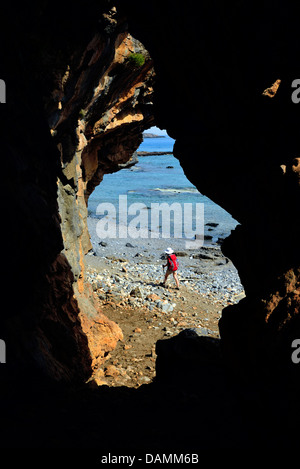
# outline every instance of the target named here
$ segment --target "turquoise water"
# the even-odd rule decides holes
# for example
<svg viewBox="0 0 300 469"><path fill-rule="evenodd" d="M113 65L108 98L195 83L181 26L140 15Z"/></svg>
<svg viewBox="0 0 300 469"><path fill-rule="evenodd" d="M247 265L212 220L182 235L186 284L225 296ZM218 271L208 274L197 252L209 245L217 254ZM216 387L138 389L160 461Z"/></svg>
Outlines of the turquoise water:
<svg viewBox="0 0 300 469"><path fill-rule="evenodd" d="M105 202L111 202L118 209L120 195L127 195L127 205L137 202L142 203L149 209L152 203L161 203L165 202L169 204L177 202L183 206L187 203L193 204L193 228L197 229L196 204L204 203L204 221L205 235L212 235L212 241L228 236L238 223L226 211L206 197L202 195L186 177L177 159L171 154L169 155L149 156L139 157L139 162L131 168L125 168L116 173L105 175L103 180L90 196L88 207L90 217L98 217L96 211L99 204ZM169 137L163 138L145 138L138 151L172 151L174 140ZM211 228L207 223L219 224ZM149 229L151 227L149 216Z"/></svg>

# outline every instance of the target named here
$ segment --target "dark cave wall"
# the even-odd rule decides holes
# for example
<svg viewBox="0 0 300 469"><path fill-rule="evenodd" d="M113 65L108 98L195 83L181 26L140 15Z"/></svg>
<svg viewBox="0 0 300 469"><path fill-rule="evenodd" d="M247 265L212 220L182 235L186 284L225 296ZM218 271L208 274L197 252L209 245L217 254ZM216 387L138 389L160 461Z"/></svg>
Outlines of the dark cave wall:
<svg viewBox="0 0 300 469"><path fill-rule="evenodd" d="M56 59L50 47L41 7L36 1L15 10L6 4L3 9L3 26L1 30L1 59L0 73L7 85L7 95L6 104L1 106L1 154L4 174L2 179L4 199L3 209L6 229L3 257L2 284L6 307L1 311L0 326L1 335L6 343L7 361L4 371L25 381L38 371L46 376L80 382L90 375L91 358L86 337L81 328L79 317L79 309L73 290L74 275L66 258L62 251L64 247L57 201L57 178L61 171L60 154L50 134L45 107L45 98L49 93L53 78L51 66Z"/></svg>
<svg viewBox="0 0 300 469"><path fill-rule="evenodd" d="M299 180L298 173L300 107L291 100L293 79L300 77L299 51L300 43L295 2L260 2L258 6L243 2L200 2L197 6L192 2L152 2L144 12L135 0L120 6L129 19L129 28L144 44L150 52L157 70L154 110L157 124L168 131L169 135L176 139L174 151L188 177L201 192L222 206L241 223L222 246L222 251L235 263L248 296L237 305L225 309L219 324L225 356L234 367L246 373L283 372L289 369L296 378L300 374L291 361L291 342L300 335L299 299L299 276L300 254L296 247L300 238L299 211Z"/></svg>
<svg viewBox="0 0 300 469"><path fill-rule="evenodd" d="M4 256L3 289L10 305L1 315L0 332L6 344L8 358L6 371L27 376L37 372L54 379L75 382L85 381L122 336L120 328L101 313L97 300L85 282L84 254L91 248L86 223L87 210L86 203L89 194L105 173L119 170L119 164L126 164L141 142L143 129L153 124L153 115L151 110L154 72L151 57L139 42L128 34L125 23L119 20L110 2L91 2L87 8L68 2L45 2L20 6L17 11L6 5L5 10L8 28L1 31L7 45L6 50L1 49L1 75L7 84L7 105L1 107L1 128L5 202L4 206L7 234ZM134 51L145 55L145 64L138 67L126 60Z"/></svg>
<svg viewBox="0 0 300 469"><path fill-rule="evenodd" d="M7 103L0 108L1 120L5 238L3 281L3 291L10 304L1 314L1 338L5 339L12 368L30 364L57 379L84 380L90 375L96 354L101 355L101 348L93 352L93 338L87 335L98 309L84 283L83 255L90 247L85 225L86 209L84 201L106 172L118 170L118 164L126 163L140 143L141 131L155 122L176 139L175 152L188 178L206 195L231 213L241 224L224 243L222 248L238 269L248 297L241 302L224 310L220 325L224 353L230 363L247 374L249 370L290 369L296 375L290 359L292 340L300 337L299 318L299 198L299 164L299 106L291 101L291 82L300 77L299 56L300 47L295 3L263 2L257 7L246 2L233 2L230 7L224 2L201 2L197 7L189 0L185 3L153 0L144 5L136 1L119 2L116 12L111 1L91 2L86 6L72 2L35 2L14 8L8 4L3 9L6 27L1 30L1 45L0 78L7 82ZM141 44L132 37L142 42L150 54L141 70L128 70L124 62L130 51L140 50ZM113 345L122 335L107 318L102 318ZM266 92L277 80L281 80L277 91ZM152 58L155 64L156 78L153 82ZM90 317L82 317L81 313L86 307ZM120 90L124 99L119 107Z"/></svg>

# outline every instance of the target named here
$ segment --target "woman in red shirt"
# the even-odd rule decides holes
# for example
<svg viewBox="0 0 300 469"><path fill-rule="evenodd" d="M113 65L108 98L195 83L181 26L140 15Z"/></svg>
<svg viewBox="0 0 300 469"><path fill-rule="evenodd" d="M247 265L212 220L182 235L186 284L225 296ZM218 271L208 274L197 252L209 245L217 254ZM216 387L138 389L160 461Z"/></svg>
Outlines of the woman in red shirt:
<svg viewBox="0 0 300 469"><path fill-rule="evenodd" d="M176 256L174 253L173 249L169 247L165 252L167 255L167 264L162 266L164 267L163 268L167 267L167 271L166 271L164 280L161 286L165 286L166 284L167 279L170 274L173 274L173 276L177 286L177 289L179 289L179 281L177 275L178 265L178 261Z"/></svg>

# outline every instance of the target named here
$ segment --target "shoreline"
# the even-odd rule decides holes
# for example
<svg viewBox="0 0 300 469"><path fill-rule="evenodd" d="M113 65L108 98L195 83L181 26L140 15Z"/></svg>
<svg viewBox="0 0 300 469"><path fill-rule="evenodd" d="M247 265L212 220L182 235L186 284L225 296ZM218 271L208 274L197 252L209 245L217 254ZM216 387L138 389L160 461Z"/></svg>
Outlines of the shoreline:
<svg viewBox="0 0 300 469"><path fill-rule="evenodd" d="M168 155L173 155L173 151L138 151L136 152L137 156L141 157L146 156L151 156Z"/></svg>
<svg viewBox="0 0 300 469"><path fill-rule="evenodd" d="M197 249L188 250L179 243L183 240L141 239L114 239L100 240L95 231L93 219L88 222L93 249L85 256L85 279L90 285L98 299L101 312L120 326L123 334L123 340L119 341L116 347L106 358L103 364L95 370L92 377L98 385L137 387L152 382L155 378L155 363L156 359L155 346L157 341L176 336L184 331L218 340L219 336L218 323L224 307L238 302L245 294L236 270L231 261L223 255L219 246L210 244ZM176 290L173 275L169 277L166 287L161 286L165 270L161 269L164 263L164 250L171 245L177 254L179 262L178 276L181 288Z"/></svg>
<svg viewBox="0 0 300 469"><path fill-rule="evenodd" d="M90 258L94 258L94 264L101 263L100 259L109 260L123 259L127 264L138 268L139 265L144 265L146 270L152 266L154 273L158 265L161 270L161 266L164 261L164 252L167 247L172 247L178 258L179 262L179 273L182 278L189 279L193 286L200 294L212 292L217 299L221 301L228 292L228 287L232 289L232 293L229 297L239 294L244 290L239 278L238 273L232 262L224 256L221 250L221 246L210 239L205 239L203 247L194 246L187 248L186 245L187 240L182 238L173 238L169 239L155 238L117 238L99 239L96 232L96 226L98 219L88 217L87 222L92 245L92 249L86 257Z"/></svg>

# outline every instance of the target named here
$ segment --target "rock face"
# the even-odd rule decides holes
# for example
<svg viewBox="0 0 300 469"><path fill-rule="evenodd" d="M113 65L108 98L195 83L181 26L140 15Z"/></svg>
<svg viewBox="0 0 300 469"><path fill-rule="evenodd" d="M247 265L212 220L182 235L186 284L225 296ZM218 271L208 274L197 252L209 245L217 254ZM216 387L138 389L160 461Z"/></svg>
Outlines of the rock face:
<svg viewBox="0 0 300 469"><path fill-rule="evenodd" d="M300 72L296 60L299 43L297 17L288 5L270 9L269 2L261 1L258 8L242 0L235 8L203 2L195 9L194 2L149 2L143 6L139 1L117 2L117 11L110 1L102 0L81 9L76 2L43 2L41 6L35 2L19 7L17 12L7 4L3 13L9 28L1 30L1 43L7 45L0 58L0 77L6 84L6 104L1 104L1 120L4 185L3 218L6 222L4 294L14 304L1 314L0 331L7 344L11 370L15 372L21 367L38 368L54 379L87 380L92 370L122 335L119 329L99 313L91 291L85 285L83 257L90 247L86 224L86 200L105 173L116 171L130 160L142 139L142 131L155 123L166 130L176 141L174 150L187 176L198 189L232 214L241 224L222 245L223 252L237 267L247 295L239 304L226 308L220 323L223 348L228 361L235 369L247 374L251 370L263 375L264 371L300 373L291 364L291 342L300 337L299 310L300 253L297 247L299 240L299 107L291 99L291 84ZM153 60L156 68L155 103L153 107ZM16 267L22 265L21 279L15 285ZM129 60L132 53L144 56L142 61Z"/></svg>
<svg viewBox="0 0 300 469"><path fill-rule="evenodd" d="M101 363L106 354L116 346L117 341L123 337L119 327L99 312L99 307L90 299L94 296L85 283L84 266L84 256L91 247L86 221L87 213L87 200L94 187L100 183L104 174L116 171L135 162L133 155L142 140L142 132L153 120L151 109L152 84L154 75L152 60L142 45L125 31L120 30L114 17L115 9L105 16L105 21L110 24L110 35L96 33L78 58L68 69L68 76L61 77L54 94L58 101L57 107L49 116L52 134L61 154L62 174L58 181L58 200L65 254L70 263L75 279L74 290L80 306L80 314L83 330L86 334L93 361L93 368ZM135 66L128 59L133 53L140 54L145 58L144 66ZM78 90L76 96L68 94L68 87ZM85 61L87 65L82 71L82 65ZM73 118L77 119L75 127Z"/></svg>
<svg viewBox="0 0 300 469"><path fill-rule="evenodd" d="M201 4L195 15L191 15L195 5L189 0L183 4L175 3L170 14L169 4L160 7L157 16L158 1L147 6L147 16L143 15L133 0L126 9L132 34L136 34L149 50L159 73L156 85L156 122L176 140L174 151L188 177L199 190L227 210L241 223L222 246L223 253L233 261L239 272L247 297L238 304L225 309L220 324L223 347L228 360L237 370L248 373L255 369L260 377L267 370L276 375L290 370L295 377L300 374L291 361L291 345L293 340L300 336L299 297L299 276L300 254L296 247L300 236L300 226L296 214L299 209L299 108L291 99L291 84L300 71L295 56L300 41L295 17L282 5L270 9L264 1L257 7L243 1L231 9L221 3ZM182 76L182 69L192 73L185 73L181 88L169 77ZM161 43L173 44L166 55L161 49ZM173 34L179 21L180 35ZM183 16L189 19L183 24L178 19ZM157 32L151 35L151 28Z"/></svg>
<svg viewBox="0 0 300 469"><path fill-rule="evenodd" d="M98 8L83 12L73 8L72 14L66 2L65 10L60 6L61 23L57 24L55 4L38 7L34 5L16 15L9 16L13 30L19 30L20 37L30 29L30 38L19 45L16 53L14 40L8 41L12 30L5 39L11 44L2 61L4 79L9 85L8 99L2 126L5 138L2 146L8 167L6 171L7 202L5 215L10 229L7 247L10 254L6 264L12 266L5 279L14 278L13 266L22 263L23 278L18 287L19 297L15 301L12 313L2 315L1 333L6 341L12 370L20 366L41 370L44 374L57 380L78 381L86 380L123 336L120 328L101 313L98 302L85 280L84 256L91 247L86 222L88 196L105 174L134 163L133 154L143 140L142 131L153 124L152 99L154 72L152 60L143 46L127 32L126 23L116 18L116 10L105 2ZM17 78L20 67L23 71L21 90ZM133 54L144 59L138 64L130 59ZM56 36L51 30L56 23ZM14 128L19 128L16 136Z"/></svg>
<svg viewBox="0 0 300 469"><path fill-rule="evenodd" d="M99 306L91 300L93 296L85 284L84 265L84 255L92 248L86 224L88 198L94 187L100 183L104 174L116 171L135 162L133 155L142 140L142 132L153 120L151 109L152 84L154 75L153 65L148 53L141 44L126 32L121 31L115 26L114 9L105 18L111 25L110 36L96 33L77 61L68 68L68 75L57 82L58 89L55 93L58 109L52 111L49 117L52 133L61 155L62 173L58 180L58 201L64 245L64 252L69 262L75 277L74 290L80 309L79 317L81 321L83 330L87 334L89 348L92 356L92 369L99 365L107 353L112 350L123 336L119 327L99 312ZM144 66L135 66L128 59L133 53L140 54L145 58ZM67 94L69 86L78 91L76 96ZM81 70L84 61L88 66ZM77 125L74 127L74 120L77 116Z"/></svg>

